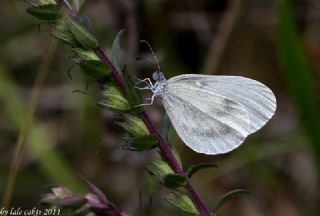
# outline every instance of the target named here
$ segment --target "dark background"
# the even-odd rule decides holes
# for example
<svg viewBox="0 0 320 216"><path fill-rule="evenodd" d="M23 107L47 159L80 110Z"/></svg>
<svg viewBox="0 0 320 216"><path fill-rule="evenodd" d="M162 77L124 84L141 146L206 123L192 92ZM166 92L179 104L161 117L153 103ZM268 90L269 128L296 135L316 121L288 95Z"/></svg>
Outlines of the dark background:
<svg viewBox="0 0 320 216"><path fill-rule="evenodd" d="M169 138L179 150L185 168L197 162L213 162L220 167L201 171L193 177L192 182L208 207L213 207L219 197L230 190L239 188L251 191L251 195L236 198L223 208L220 215L255 216L273 215L277 216L318 215L319 209L320 123L319 111L320 37L320 2L316 0L283 1L279 0L201 0L197 1L187 0L87 0L81 11L90 17L93 31L108 54L114 38L120 29L127 29L122 40L131 73L141 78L150 77L155 68L146 61L155 62L145 45L139 44L139 40L144 39L150 42L160 61L160 65L167 78L184 73L201 73L245 76L263 82L273 90L277 98L278 106L275 116L264 128L249 137L238 149L225 155L207 156L193 152L185 146L172 130ZM50 36L50 25L41 22L24 12L28 6L23 0L0 1L0 194L3 195L17 139L27 118L32 89L36 75L45 71L43 64L49 68L44 87L38 90L40 96L33 122L29 125L23 149L23 155L12 200L12 205L27 208L37 205L42 193L48 191L46 186L52 184L64 185L79 193L86 190L78 175L80 173L103 190L109 199L126 212L137 213L138 205L138 192L142 191L146 202L153 196L153 204L147 215L184 215L163 201L167 191L152 180L144 171L144 167L151 159L159 157L156 151L146 152L130 152L122 149L124 132L115 124L121 117L98 107L94 104L100 99L99 90L90 79L82 75L78 67L71 69L72 81L67 76L68 69L72 64L70 49L61 43L48 51L49 43L55 43ZM147 109L154 122L160 124L164 111L159 101ZM71 92L75 90L85 90L88 83L90 95ZM52 63L43 60L49 52L53 54ZM134 61L139 56L145 60Z"/></svg>

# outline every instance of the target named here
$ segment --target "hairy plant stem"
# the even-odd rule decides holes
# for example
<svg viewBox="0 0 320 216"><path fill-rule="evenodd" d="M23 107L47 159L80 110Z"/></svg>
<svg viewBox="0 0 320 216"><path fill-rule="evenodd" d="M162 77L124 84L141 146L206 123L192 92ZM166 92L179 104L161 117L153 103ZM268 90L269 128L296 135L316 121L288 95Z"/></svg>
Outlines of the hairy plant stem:
<svg viewBox="0 0 320 216"><path fill-rule="evenodd" d="M178 174L184 176L186 175L181 166L175 157L165 140L161 136L158 130L153 124L148 116L144 110L142 113L139 113L140 118L142 119L149 131L151 133L155 134L160 144L159 147L161 151L166 158L169 164L174 171ZM94 50L97 55L101 61L110 67L111 73L112 76L120 88L124 91L124 84L122 78L117 71L109 58L100 46L94 49ZM211 216L212 214L210 210L206 207L204 203L194 189L189 180L188 182L186 188L186 189L191 199L195 205L199 212L201 216ZM57 0L57 4L64 8L68 14L70 16L76 20L80 20L80 16L76 11L69 7L65 0Z"/></svg>

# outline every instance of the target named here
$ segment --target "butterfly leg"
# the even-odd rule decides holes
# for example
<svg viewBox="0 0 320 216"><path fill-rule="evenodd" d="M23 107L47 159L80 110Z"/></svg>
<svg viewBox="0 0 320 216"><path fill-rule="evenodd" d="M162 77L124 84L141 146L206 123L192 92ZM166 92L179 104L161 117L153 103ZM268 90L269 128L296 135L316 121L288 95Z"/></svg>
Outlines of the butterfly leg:
<svg viewBox="0 0 320 216"><path fill-rule="evenodd" d="M139 82L134 83L136 84L136 85L140 83L144 83L147 84L147 85L152 87L153 85L153 84L149 78L146 78L142 80L136 77L133 76L131 76Z"/></svg>
<svg viewBox="0 0 320 216"><path fill-rule="evenodd" d="M148 106L153 104L155 98L154 94L151 98L147 98L144 100L148 100L151 102L142 104L136 106L136 107L143 106Z"/></svg>
<svg viewBox="0 0 320 216"><path fill-rule="evenodd" d="M149 86L145 86L147 87L133 87L140 90L150 90L153 88Z"/></svg>
<svg viewBox="0 0 320 216"><path fill-rule="evenodd" d="M134 84L136 85L140 83L142 83L146 84L146 86L140 87L136 86L134 87L140 90L151 90L155 87L154 86L149 78L147 78L143 80L138 79L139 81Z"/></svg>

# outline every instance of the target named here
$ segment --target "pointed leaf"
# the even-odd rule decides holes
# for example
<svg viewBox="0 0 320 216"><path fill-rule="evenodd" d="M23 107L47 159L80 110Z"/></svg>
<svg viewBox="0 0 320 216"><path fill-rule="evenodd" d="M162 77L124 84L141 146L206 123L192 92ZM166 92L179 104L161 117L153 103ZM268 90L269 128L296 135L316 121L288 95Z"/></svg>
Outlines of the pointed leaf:
<svg viewBox="0 0 320 216"><path fill-rule="evenodd" d="M167 113L165 113L163 117L161 125L159 130L161 137L165 139L167 142L168 140L168 136L171 125L171 123L169 117Z"/></svg>
<svg viewBox="0 0 320 216"><path fill-rule="evenodd" d="M124 65L123 52L120 45L120 39L122 35L124 32L124 30L120 30L116 36L112 46L112 51L111 60L117 71L120 75L122 72L122 70Z"/></svg>
<svg viewBox="0 0 320 216"><path fill-rule="evenodd" d="M89 49L93 49L98 47L98 41L95 37L88 29L77 22L70 18L67 18L67 25L70 31L74 37L84 48Z"/></svg>
<svg viewBox="0 0 320 216"><path fill-rule="evenodd" d="M73 35L69 29L64 21L62 21L57 24L55 29L51 34L52 36L69 45L73 47L76 47L81 46L77 40Z"/></svg>
<svg viewBox="0 0 320 216"><path fill-rule="evenodd" d="M172 151L172 152L179 163L181 165L182 165L182 161L180 156L177 150L172 142L168 142L168 136L171 124L170 120L167 114L168 113L165 113L160 127L160 133L161 137L163 137L169 144L169 146ZM167 160L166 157L161 154L162 158L165 160Z"/></svg>
<svg viewBox="0 0 320 216"><path fill-rule="evenodd" d="M174 192L173 195L175 197L169 198L167 198L167 200L168 202L176 207L181 210L187 213L194 215L199 215L199 213L197 209L190 198L186 193L182 192L178 191L180 192Z"/></svg>
<svg viewBox="0 0 320 216"><path fill-rule="evenodd" d="M236 190L233 190L227 193L220 198L217 203L213 209L212 213L213 212L215 214L230 200L234 198L236 196L246 194L250 194L250 192L246 190L238 189L234 189Z"/></svg>
<svg viewBox="0 0 320 216"><path fill-rule="evenodd" d="M56 4L56 1L54 0L25 0L25 1L34 6L38 6L52 4Z"/></svg>
<svg viewBox="0 0 320 216"><path fill-rule="evenodd" d="M98 60L84 60L79 63L79 65L83 72L85 74L88 76L99 80L104 78L110 75L110 71L107 66L107 65Z"/></svg>
<svg viewBox="0 0 320 216"><path fill-rule="evenodd" d="M164 179L164 182L163 182L166 187L171 189L181 187L186 186L188 180L189 179L184 176L183 176L176 174L167 174Z"/></svg>
<svg viewBox="0 0 320 216"><path fill-rule="evenodd" d="M123 79L124 81L126 98L128 99L131 109L138 113L140 113L144 111L144 110L143 106L138 106L142 104L142 98L140 92L135 86L131 78L125 69L124 68L123 75Z"/></svg>
<svg viewBox="0 0 320 216"><path fill-rule="evenodd" d="M196 164L192 166L188 169L187 174L188 178L190 178L197 172L202 169L207 168L218 167L217 165L210 163L198 163L200 164Z"/></svg>
<svg viewBox="0 0 320 216"><path fill-rule="evenodd" d="M157 147L159 143L157 138L156 135L152 134L148 135L135 138L132 142L129 148L129 150L136 151L145 151L153 149Z"/></svg>
<svg viewBox="0 0 320 216"><path fill-rule="evenodd" d="M106 197L102 191L92 183L81 175L80 174L81 179L85 182L93 193L98 196L99 200L105 204L109 203L108 202L107 198Z"/></svg>
<svg viewBox="0 0 320 216"><path fill-rule="evenodd" d="M89 50L81 48L74 48L72 49L78 59L79 58L81 60L99 60L98 56L96 54L93 50Z"/></svg>
<svg viewBox="0 0 320 216"><path fill-rule="evenodd" d="M59 17L61 13L60 8L58 5L54 4L46 4L48 5L44 5L31 7L26 10L28 13L41 20L51 21L55 20Z"/></svg>

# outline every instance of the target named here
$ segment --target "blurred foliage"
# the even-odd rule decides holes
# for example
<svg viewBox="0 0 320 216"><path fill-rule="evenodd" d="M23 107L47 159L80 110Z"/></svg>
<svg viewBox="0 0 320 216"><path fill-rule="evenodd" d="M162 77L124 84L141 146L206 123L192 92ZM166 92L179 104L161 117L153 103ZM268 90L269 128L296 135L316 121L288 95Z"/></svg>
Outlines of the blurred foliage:
<svg viewBox="0 0 320 216"><path fill-rule="evenodd" d="M218 164L217 168L203 170L192 177L192 181L208 206L213 206L223 194L237 187L251 191L251 196L238 197L219 210L219 215L277 215L281 216L316 215L319 211L319 179L317 173L320 155L319 103L320 47L319 43L320 33L320 6L317 0L292 1L286 0L242 0L241 13L233 10L234 1L219 0L183 1L148 0L134 1L125 0L117 1L92 0L85 3L81 9L91 18L91 28L97 38L111 54L113 40L120 29L126 29L126 33L121 37L128 52L120 58L128 58L128 73L141 78L150 77L155 68L152 56L146 48L139 45L139 39L147 39L152 45L160 61L161 68L168 78L181 73L200 73L203 64L214 61L207 58L213 43L225 33L222 24L237 12L236 19L222 53L217 68L219 74L248 76L267 84L275 92L278 102L278 109L275 116L265 128L253 135L236 151L229 154L213 157L197 154L182 145L173 129L164 132L180 153L185 168L197 162ZM99 187L120 208L128 212L138 213L138 190L142 191L147 215L184 215L167 204L162 197L164 190L159 188L150 177L144 174L144 167L153 159L159 159L158 152L132 152L123 150L123 130L115 122L120 121L118 115L98 108L95 104L100 99L97 95L100 90L90 84L94 81L86 76L79 76L80 68L72 68L72 81L67 76L68 66L72 64L68 57L76 55L83 60L97 60L92 53L68 52L64 46L59 46L37 108L35 119L28 135L22 163L14 192L13 205L28 207L35 206L46 184L62 184L79 191L83 190L75 173L80 173ZM49 27L51 23L41 22L26 13L27 4L22 1L0 1L1 20L0 25L1 100L0 129L1 138L0 195L3 193L15 142L26 115L26 108L34 79L50 38ZM147 108L154 122L160 124L164 112L159 102ZM181 193L176 199L184 200L190 211L195 210ZM89 95L71 93L78 89L87 91ZM77 27L74 32L87 34ZM132 61L137 57L142 57L140 61ZM128 117L124 123L132 123Z"/></svg>
<svg viewBox="0 0 320 216"><path fill-rule="evenodd" d="M320 166L320 124L319 126L320 118L320 113L319 98L317 97L316 82L311 68L303 50L293 15L292 16L293 11L291 2L286 0L280 0L280 14L279 37L279 45L281 60L283 67L283 72L289 88L297 105L300 114L312 141L314 153Z"/></svg>
<svg viewBox="0 0 320 216"><path fill-rule="evenodd" d="M35 122L30 125L30 129L29 134L27 137L27 144L28 142L27 150L32 154L33 160L39 160L39 164L41 167L45 175L56 183L66 185L74 190L79 192L83 191L82 187L79 182L73 170L69 167L65 163L64 159L60 157L59 153L55 151L53 142L41 124ZM22 102L22 98L18 94L14 84L10 78L7 72L3 66L0 66L0 93L1 91L0 98L1 102L4 104L3 108L4 108L3 112L5 113L9 121L12 122L13 126L17 129L22 128L27 115L27 111ZM62 179L61 176L65 176Z"/></svg>

